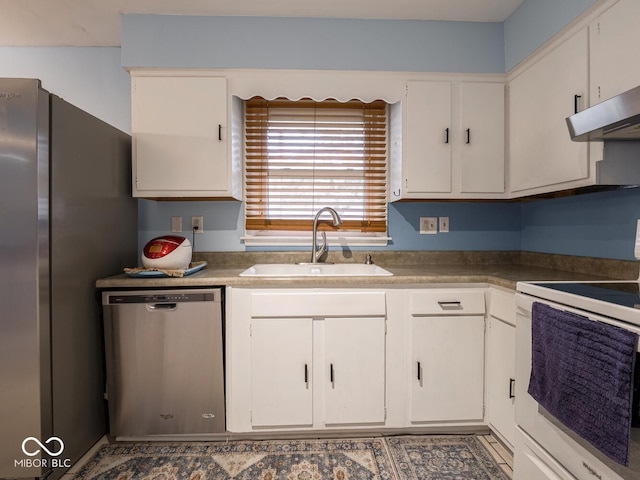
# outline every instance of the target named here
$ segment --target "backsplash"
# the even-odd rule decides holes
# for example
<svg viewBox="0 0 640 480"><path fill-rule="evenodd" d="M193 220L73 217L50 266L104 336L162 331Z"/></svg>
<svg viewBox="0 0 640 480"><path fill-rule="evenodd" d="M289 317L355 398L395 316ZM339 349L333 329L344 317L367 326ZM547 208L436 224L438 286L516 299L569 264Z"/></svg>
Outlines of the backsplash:
<svg viewBox="0 0 640 480"><path fill-rule="evenodd" d="M416 202L389 204L389 236L393 238L388 246L375 248L353 247L354 251L522 251L626 260L634 260L633 253L636 221L640 216L640 188L629 188L620 190L579 195L569 197L518 202ZM183 226L189 222L191 216L200 215L204 217L205 233L195 236L195 252L264 251L308 251L308 247L246 248L240 239L244 232L242 203L233 201L225 202L159 202L148 200L139 200L139 249L150 239L170 232L171 216L183 216ZM451 232L428 235L419 235L419 220L421 216L449 216ZM187 231L182 234L192 239L191 233Z"/></svg>

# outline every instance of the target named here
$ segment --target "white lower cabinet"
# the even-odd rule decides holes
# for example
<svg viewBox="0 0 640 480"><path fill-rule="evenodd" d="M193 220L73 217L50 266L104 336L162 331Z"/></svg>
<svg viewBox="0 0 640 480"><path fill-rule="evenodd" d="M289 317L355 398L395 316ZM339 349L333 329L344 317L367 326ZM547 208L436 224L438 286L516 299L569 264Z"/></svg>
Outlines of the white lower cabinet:
<svg viewBox="0 0 640 480"><path fill-rule="evenodd" d="M448 426L486 426L484 415L485 288L260 288L228 287L226 301L226 380L227 429L231 432L260 432L367 429L372 430L441 428Z"/></svg>
<svg viewBox="0 0 640 480"><path fill-rule="evenodd" d="M324 347L325 367L323 383L325 412L324 419L327 425L384 423L385 419L385 316L369 318L328 318L324 320Z"/></svg>
<svg viewBox="0 0 640 480"><path fill-rule="evenodd" d="M231 411L228 417L228 430L233 431L316 429L347 426L382 426L385 421L385 369L386 301L384 291L364 291L321 289L228 289L231 313L227 322L228 343L227 402Z"/></svg>
<svg viewBox="0 0 640 480"><path fill-rule="evenodd" d="M313 346L312 319L296 318L279 319L267 318L251 322L251 417L252 425L257 427L280 426L313 426L313 391L310 384Z"/></svg>
<svg viewBox="0 0 640 480"><path fill-rule="evenodd" d="M487 349L487 420L492 429L508 447L513 449L515 432L515 333L516 315L515 292L490 288L489 293L490 299L488 320Z"/></svg>
<svg viewBox="0 0 640 480"><path fill-rule="evenodd" d="M410 420L412 424L428 422L457 422L482 421L484 414L484 353L485 307L483 291L445 290L441 292L416 292L410 294L411 379L410 384Z"/></svg>

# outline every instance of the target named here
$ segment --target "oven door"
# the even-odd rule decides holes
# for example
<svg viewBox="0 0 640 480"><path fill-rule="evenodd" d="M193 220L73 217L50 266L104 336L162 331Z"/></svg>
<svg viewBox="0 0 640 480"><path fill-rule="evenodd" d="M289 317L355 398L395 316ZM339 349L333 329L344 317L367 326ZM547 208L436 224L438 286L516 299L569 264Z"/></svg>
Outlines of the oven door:
<svg viewBox="0 0 640 480"><path fill-rule="evenodd" d="M536 401L527 393L531 369L531 310L533 301L545 303L555 308L579 314L592 319L619 326L640 334L640 328L605 317L589 314L579 310L555 303L546 301L525 294L517 293L516 361L516 423L556 460L579 480L640 480L640 428L631 428L630 467L624 467L611 460L540 407ZM518 479L518 452L515 452L514 473Z"/></svg>

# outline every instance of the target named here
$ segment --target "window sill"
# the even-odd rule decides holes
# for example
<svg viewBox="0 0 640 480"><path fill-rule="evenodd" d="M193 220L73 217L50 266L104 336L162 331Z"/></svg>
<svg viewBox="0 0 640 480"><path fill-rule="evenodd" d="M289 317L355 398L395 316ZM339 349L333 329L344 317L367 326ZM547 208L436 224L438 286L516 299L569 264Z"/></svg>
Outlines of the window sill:
<svg viewBox="0 0 640 480"><path fill-rule="evenodd" d="M246 246L254 247L261 246L298 246L311 247L312 242L310 236L296 236L254 235L246 235L241 238ZM332 237L327 235L327 243L329 247L368 247L377 246L382 247L387 246L392 237L384 236L358 237L340 236Z"/></svg>

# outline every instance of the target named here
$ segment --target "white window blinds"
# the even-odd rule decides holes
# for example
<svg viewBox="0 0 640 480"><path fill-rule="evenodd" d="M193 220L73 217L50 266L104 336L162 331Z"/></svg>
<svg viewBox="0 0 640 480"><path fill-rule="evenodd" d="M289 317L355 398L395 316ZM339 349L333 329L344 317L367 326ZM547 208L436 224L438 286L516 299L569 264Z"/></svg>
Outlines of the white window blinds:
<svg viewBox="0 0 640 480"><path fill-rule="evenodd" d="M326 205L336 209L343 220L342 230L364 232L387 232L387 105L383 100L366 103L356 100L342 103L335 100L316 101L308 99L294 101L280 98L272 100L255 97L245 102L245 147L246 227L248 231L271 230L309 230L316 211Z"/></svg>

